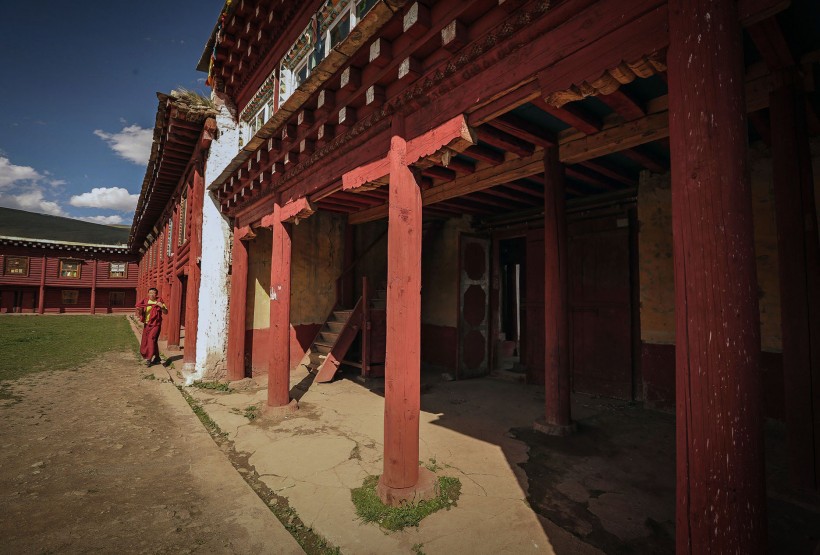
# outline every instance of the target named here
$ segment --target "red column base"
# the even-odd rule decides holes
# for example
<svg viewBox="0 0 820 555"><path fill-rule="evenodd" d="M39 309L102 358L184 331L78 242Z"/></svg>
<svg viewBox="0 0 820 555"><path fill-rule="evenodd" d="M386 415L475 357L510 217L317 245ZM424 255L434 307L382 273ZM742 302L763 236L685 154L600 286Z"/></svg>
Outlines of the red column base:
<svg viewBox="0 0 820 555"><path fill-rule="evenodd" d="M419 472L418 481L414 486L406 488L394 488L386 486L380 478L377 488L377 492L381 500L385 505L394 506L399 506L406 503L417 503L424 500L429 500L434 498L439 494L438 481L436 475L425 467L420 467Z"/></svg>
<svg viewBox="0 0 820 555"><path fill-rule="evenodd" d="M538 432L548 435L555 436L568 436L575 432L577 428L574 421L567 425L559 425L547 423L545 419L538 419L533 424L533 429Z"/></svg>
<svg viewBox="0 0 820 555"><path fill-rule="evenodd" d="M280 406L276 406L266 405L264 409L265 415L276 416L293 412L297 411L300 408L296 399L291 399L288 404Z"/></svg>

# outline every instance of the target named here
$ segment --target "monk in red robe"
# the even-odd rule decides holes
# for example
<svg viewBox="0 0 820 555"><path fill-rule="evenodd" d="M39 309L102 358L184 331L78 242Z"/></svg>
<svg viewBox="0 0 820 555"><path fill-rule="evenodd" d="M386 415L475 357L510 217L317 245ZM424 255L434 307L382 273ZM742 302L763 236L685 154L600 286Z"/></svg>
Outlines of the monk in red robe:
<svg viewBox="0 0 820 555"><path fill-rule="evenodd" d="M139 302L136 306L140 320L144 325L141 341L140 352L146 362L146 366L162 362L159 355L158 338L161 328L162 316L168 312L166 306L162 300L158 298L158 290L152 287L148 291L148 298Z"/></svg>

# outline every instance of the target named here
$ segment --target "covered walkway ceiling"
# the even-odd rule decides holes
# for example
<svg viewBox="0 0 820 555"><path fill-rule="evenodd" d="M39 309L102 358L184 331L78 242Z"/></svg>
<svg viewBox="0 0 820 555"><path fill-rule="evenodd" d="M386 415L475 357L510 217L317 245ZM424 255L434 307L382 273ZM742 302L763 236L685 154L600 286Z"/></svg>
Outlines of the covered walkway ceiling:
<svg viewBox="0 0 820 555"><path fill-rule="evenodd" d="M567 70L561 64L574 64L580 60L564 58L539 74L537 79L524 80L501 94L467 109L467 121L476 135L477 143L439 163L416 164L425 212L433 214L490 216L527 210L543 205L543 149L556 144L566 168L566 189L568 200L635 191L641 170L662 173L669 169L668 114L665 50L628 64L621 62L592 82L568 80L565 90L551 88ZM434 67L470 43L465 29L488 24L483 18L499 5L497 0L466 1L457 15L460 26L449 34L428 32L437 24L429 21L421 40L409 40L400 18L393 17L376 30L375 48L361 48L350 56L347 68L326 80L286 122L267 134L270 138L255 150L241 152L231 174L226 174L217 192L225 212L235 213L270 191L268 181L278 190L277 180L288 181L288 171L297 169L358 122L376 113L384 100L399 92L428 68ZM746 20L745 35L749 139L769 141L768 94L780 68L802 66L807 91L813 91L813 75L820 58L820 39L803 20L819 14L817 4L798 0L788 9L773 16ZM362 191L342 191L341 176L323 172L332 180L308 193L308 199L320 210L349 214L350 223L361 223L387 217L387 189L383 187ZM817 94L811 94L807 107L809 130L814 135L820 133ZM399 64L401 58L409 66L400 87L393 72L377 69ZM665 8L644 16L665 19ZM339 111L339 125L330 125L335 111ZM367 88L366 71L375 75ZM790 28L789 37L781 29Z"/></svg>

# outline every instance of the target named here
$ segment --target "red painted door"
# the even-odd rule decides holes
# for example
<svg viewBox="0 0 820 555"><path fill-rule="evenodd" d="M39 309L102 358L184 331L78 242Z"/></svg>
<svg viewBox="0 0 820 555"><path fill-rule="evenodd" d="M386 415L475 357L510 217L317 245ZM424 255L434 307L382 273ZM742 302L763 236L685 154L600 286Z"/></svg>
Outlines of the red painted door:
<svg viewBox="0 0 820 555"><path fill-rule="evenodd" d="M630 285L629 219L625 213L571 222L568 227L569 243L570 332L572 381L573 391L632 400L632 339Z"/></svg>
<svg viewBox="0 0 820 555"><path fill-rule="evenodd" d="M458 315L459 321L458 378L480 377L489 373L488 353L489 339L489 311L490 281L489 263L490 239L462 233L459 239L459 307Z"/></svg>

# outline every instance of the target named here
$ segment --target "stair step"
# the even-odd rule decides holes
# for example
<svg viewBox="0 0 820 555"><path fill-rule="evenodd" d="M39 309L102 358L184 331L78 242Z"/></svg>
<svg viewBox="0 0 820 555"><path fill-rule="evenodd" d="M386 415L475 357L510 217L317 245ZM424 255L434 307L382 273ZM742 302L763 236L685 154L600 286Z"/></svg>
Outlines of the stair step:
<svg viewBox="0 0 820 555"><path fill-rule="evenodd" d="M331 332L337 334L341 332L344 328L345 322L333 321L326 322L327 326Z"/></svg>
<svg viewBox="0 0 820 555"><path fill-rule="evenodd" d="M338 332L335 333L331 331L322 331L320 334L320 338L321 342L333 345L337 340L339 336Z"/></svg>
<svg viewBox="0 0 820 555"><path fill-rule="evenodd" d="M327 354L332 350L333 345L320 343L319 342L315 342L313 346L313 347L318 353L326 355Z"/></svg>
<svg viewBox="0 0 820 555"><path fill-rule="evenodd" d="M351 310L337 310L339 311L334 311L332 317L333 321L345 323L348 320L353 311Z"/></svg>

